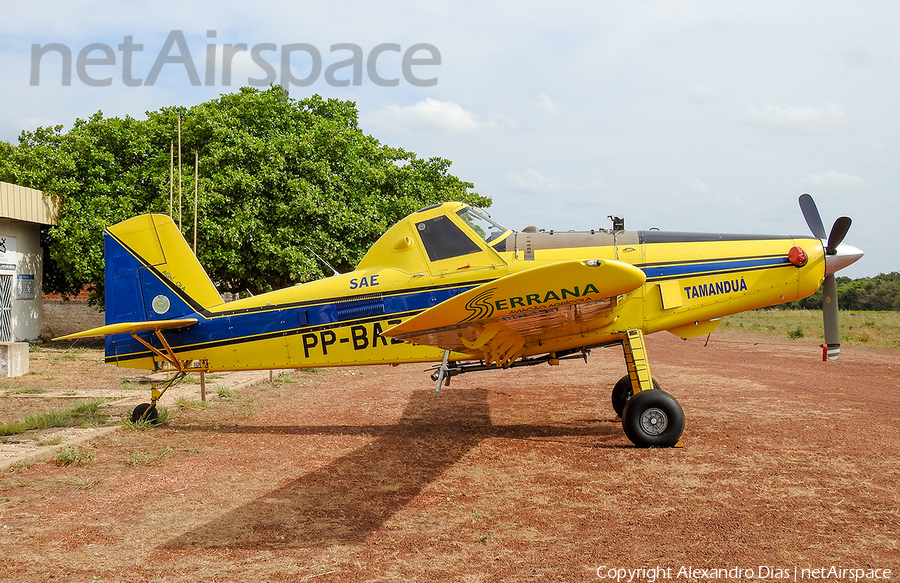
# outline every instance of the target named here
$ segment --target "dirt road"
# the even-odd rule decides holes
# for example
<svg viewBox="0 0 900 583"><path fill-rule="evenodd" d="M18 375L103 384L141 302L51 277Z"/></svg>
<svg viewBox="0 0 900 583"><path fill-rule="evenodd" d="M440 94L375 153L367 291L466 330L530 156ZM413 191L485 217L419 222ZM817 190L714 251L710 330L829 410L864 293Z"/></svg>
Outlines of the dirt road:
<svg viewBox="0 0 900 583"><path fill-rule="evenodd" d="M900 578L900 350L846 349L837 363L820 363L815 346L727 335L683 341L664 333L647 338L654 377L683 404L687 419L683 449L639 450L629 445L609 405L609 389L624 372L620 348L595 350L589 362L466 375L436 396L422 366L378 367L297 372L290 383L252 388L210 410L181 410L170 425L149 432L117 431L83 447L95 457L84 467L62 467L41 462L0 475L0 580L27 581L599 581L621 569L642 569L634 580L721 580L725 569L745 580L781 579L847 581L856 573L816 578L812 569L873 569L858 579Z"/></svg>

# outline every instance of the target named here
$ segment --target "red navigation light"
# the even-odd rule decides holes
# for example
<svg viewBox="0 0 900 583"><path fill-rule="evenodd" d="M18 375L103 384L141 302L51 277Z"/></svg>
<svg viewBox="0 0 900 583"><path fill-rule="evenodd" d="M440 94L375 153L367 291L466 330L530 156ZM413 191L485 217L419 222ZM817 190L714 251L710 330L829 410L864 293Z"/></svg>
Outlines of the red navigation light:
<svg viewBox="0 0 900 583"><path fill-rule="evenodd" d="M802 267L806 265L808 261L808 256L805 251L801 248L797 246L793 246L790 250L788 255L790 263L798 267Z"/></svg>

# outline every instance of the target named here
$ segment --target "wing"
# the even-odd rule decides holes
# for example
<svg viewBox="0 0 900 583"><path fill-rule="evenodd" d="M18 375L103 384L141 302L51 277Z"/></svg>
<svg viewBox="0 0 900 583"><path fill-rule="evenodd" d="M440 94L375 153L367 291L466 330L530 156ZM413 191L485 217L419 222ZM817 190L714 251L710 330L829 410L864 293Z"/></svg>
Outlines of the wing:
<svg viewBox="0 0 900 583"><path fill-rule="evenodd" d="M111 324L96 328L55 338L52 340L64 340L89 337L95 337L115 334L130 333L142 331L152 331L181 328L197 323L198 320L194 318L180 319L136 322L126 322Z"/></svg>
<svg viewBox="0 0 900 583"><path fill-rule="evenodd" d="M611 260L565 261L532 268L477 287L433 307L386 331L384 335L419 344L434 346L505 366L523 355L529 346L541 341L579 334L598 329L610 323L617 296L632 291L644 283L646 276L641 270L627 263Z"/></svg>

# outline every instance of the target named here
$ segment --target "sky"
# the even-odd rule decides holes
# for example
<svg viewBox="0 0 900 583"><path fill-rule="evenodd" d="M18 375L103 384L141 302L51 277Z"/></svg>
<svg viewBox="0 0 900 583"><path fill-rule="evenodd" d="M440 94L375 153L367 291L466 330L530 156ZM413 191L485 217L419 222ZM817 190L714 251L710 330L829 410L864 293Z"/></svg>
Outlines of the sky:
<svg viewBox="0 0 900 583"><path fill-rule="evenodd" d="M164 106L198 104L252 84L282 83L297 100L315 94L356 102L363 131L392 146L452 160L451 172L494 201L489 214L510 228L587 229L610 226L608 215L625 216L626 228L738 233L809 234L796 200L802 192L813 194L827 228L841 214L854 219L845 241L865 251L865 257L840 273L855 278L900 270L895 232L900 214L900 27L900 3L889 1L616 1L496 2L232 1L50 1L6 5L0 28L0 139L14 144L21 132L49 125L65 126L96 113L139 118Z"/></svg>

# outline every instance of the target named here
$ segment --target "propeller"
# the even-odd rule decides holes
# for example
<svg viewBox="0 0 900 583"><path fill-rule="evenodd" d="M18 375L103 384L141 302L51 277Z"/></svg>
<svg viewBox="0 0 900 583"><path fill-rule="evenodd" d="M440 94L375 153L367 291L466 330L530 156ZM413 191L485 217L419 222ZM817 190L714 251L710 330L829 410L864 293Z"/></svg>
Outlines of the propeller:
<svg viewBox="0 0 900 583"><path fill-rule="evenodd" d="M825 337L825 349L828 361L838 358L840 351L840 341L837 286L834 273L839 270L853 263L863 256L863 252L854 247L842 244L852 222L849 217L839 217L834 223L825 243L825 277L823 283L823 314ZM826 232L814 200L809 194L802 194L799 199L801 210L810 230L816 238L825 241Z"/></svg>

